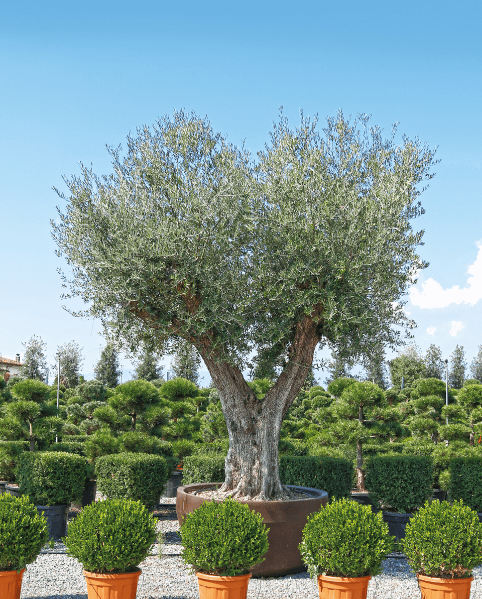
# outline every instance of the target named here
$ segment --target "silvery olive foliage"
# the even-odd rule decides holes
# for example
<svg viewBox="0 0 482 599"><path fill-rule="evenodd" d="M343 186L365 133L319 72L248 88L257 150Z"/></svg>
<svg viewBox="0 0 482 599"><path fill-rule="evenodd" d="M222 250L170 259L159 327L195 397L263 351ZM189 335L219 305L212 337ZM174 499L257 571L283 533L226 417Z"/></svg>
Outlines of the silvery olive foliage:
<svg viewBox="0 0 482 599"><path fill-rule="evenodd" d="M428 265L415 253L424 232L414 232L409 221L422 213L419 184L430 177L435 153L415 140L404 138L402 146L395 145L394 134L385 140L379 127L370 127L366 115L351 122L341 114L329 119L322 135L316 131L317 121L302 117L299 129L291 130L284 116L274 125L270 142L254 164L247 152L230 145L206 120L181 111L157 121L152 128L145 126L127 138L127 153L122 157L121 148L108 148L113 162L113 173L100 177L83 165L81 175L64 180L70 192L59 194L68 204L58 223L51 223L60 254L73 269L69 296L80 295L88 305L85 314L102 318L104 325L133 346L141 337L157 337L160 343L174 334L191 339L214 334L213 347L238 364L251 347L277 346L280 354L288 348L296 323L317 304L323 305L320 328L324 338L357 348L378 339L395 346L400 337L389 324L413 326L402 311L401 297L416 271Z"/></svg>

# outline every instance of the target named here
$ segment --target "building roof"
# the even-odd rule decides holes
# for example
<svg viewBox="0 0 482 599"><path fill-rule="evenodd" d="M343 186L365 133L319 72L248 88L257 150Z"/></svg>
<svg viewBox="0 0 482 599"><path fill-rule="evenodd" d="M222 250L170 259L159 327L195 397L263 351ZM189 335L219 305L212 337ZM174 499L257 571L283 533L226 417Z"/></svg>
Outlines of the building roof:
<svg viewBox="0 0 482 599"><path fill-rule="evenodd" d="M3 357L0 356L0 364L3 364L15 366L21 366L24 364L15 360Z"/></svg>

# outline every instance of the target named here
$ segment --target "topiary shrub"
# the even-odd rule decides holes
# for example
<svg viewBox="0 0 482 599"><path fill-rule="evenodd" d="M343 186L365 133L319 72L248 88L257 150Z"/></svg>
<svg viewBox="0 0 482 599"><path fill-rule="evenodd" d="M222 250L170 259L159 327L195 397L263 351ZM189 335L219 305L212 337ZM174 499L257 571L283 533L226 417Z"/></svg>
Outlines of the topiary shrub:
<svg viewBox="0 0 482 599"><path fill-rule="evenodd" d="M477 512L482 512L482 459L477 457L467 458L459 457L451 460L449 466L449 478L448 489L451 500L463 500L464 504Z"/></svg>
<svg viewBox="0 0 482 599"><path fill-rule="evenodd" d="M64 505L81 499L84 489L85 481L87 477L87 461L85 457L63 452L25 452L20 456L17 471L17 478L21 493L30 497L34 504L46 506Z"/></svg>
<svg viewBox="0 0 482 599"><path fill-rule="evenodd" d="M108 498L117 499L129 499L141 501L148 508L157 505L165 484L169 478L170 472L164 458L160 456L140 453L122 453L98 457L95 466L95 470L97 481L97 489Z"/></svg>
<svg viewBox="0 0 482 599"><path fill-rule="evenodd" d="M413 571L421 575L438 578L465 578L471 576L473 568L482 564L482 525L479 521L477 514L461 501L456 501L451 505L447 502L434 501L431 503L427 502L407 524L404 538L401 542L404 552Z"/></svg>
<svg viewBox="0 0 482 599"><path fill-rule="evenodd" d="M89 436L87 438L84 445L86 455L90 462L94 462L98 457L118 453L121 449L119 440L115 437L112 434L108 429L99 429Z"/></svg>
<svg viewBox="0 0 482 599"><path fill-rule="evenodd" d="M80 442L75 442L65 441L51 444L48 449L50 451L64 452L73 453L78 455L85 456L86 455L85 451L85 447L84 443Z"/></svg>
<svg viewBox="0 0 482 599"><path fill-rule="evenodd" d="M322 574L338 577L356 577L373 576L380 573L382 562L393 547L393 537L388 535L388 526L383 520L381 513L374 514L370 506L362 505L349 499L341 499L330 503L316 513L310 516L303 531L302 541L299 547L303 559L312 577Z"/></svg>
<svg viewBox="0 0 482 599"><path fill-rule="evenodd" d="M268 531L261 515L253 511L245 504L241 504L228 497L222 502L205 502L197 509L186 516L180 531L183 546L182 557L185 563L191 565L195 571L213 575L226 576L234 576L248 573L249 569L264 561L263 555L268 551Z"/></svg>
<svg viewBox="0 0 482 599"><path fill-rule="evenodd" d="M183 463L183 485L198 483L209 482L220 482L225 480L225 455L213 454L198 454L185 457Z"/></svg>
<svg viewBox="0 0 482 599"><path fill-rule="evenodd" d="M2 494L0 500L0 571L21 570L34 561L47 541L49 536L46 521L38 512L35 506L30 502L28 497L15 498L9 494Z"/></svg>
<svg viewBox="0 0 482 599"><path fill-rule="evenodd" d="M109 499L88 505L69 525L68 536L63 539L67 549L67 554L80 562L86 571L103 574L131 572L137 570L138 565L148 556L152 545L156 540L156 521L144 506L139 502L126 499Z"/></svg>
<svg viewBox="0 0 482 599"><path fill-rule="evenodd" d="M349 460L328 457L310 456L280 456L280 477L283 484L320 489L325 490L330 498L334 497L337 499L350 496L354 472L353 464Z"/></svg>
<svg viewBox="0 0 482 599"><path fill-rule="evenodd" d="M178 400L182 398L193 397L198 394L198 387L193 382L181 377L177 377L166 382L160 389L161 396L173 401Z"/></svg>
<svg viewBox="0 0 482 599"><path fill-rule="evenodd" d="M365 483L371 497L380 507L391 508L403 513L411 513L419 507L432 496L433 464L430 458L423 456L386 455L382 456L375 456L367 460Z"/></svg>
<svg viewBox="0 0 482 599"><path fill-rule="evenodd" d="M191 440L185 439L180 439L172 443L173 453L180 463L188 456L194 454L198 444Z"/></svg>

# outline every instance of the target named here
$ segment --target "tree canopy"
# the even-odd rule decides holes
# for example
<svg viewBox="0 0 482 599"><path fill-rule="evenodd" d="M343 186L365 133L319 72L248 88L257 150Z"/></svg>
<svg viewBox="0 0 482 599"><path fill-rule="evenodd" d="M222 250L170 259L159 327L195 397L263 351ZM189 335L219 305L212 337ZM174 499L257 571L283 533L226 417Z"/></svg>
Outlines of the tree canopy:
<svg viewBox="0 0 482 599"><path fill-rule="evenodd" d="M277 443L282 419L303 384L312 364L315 348L320 342L356 356L381 345L396 348L402 341L401 329L408 333L414 325L403 312L404 294L419 270L427 266L417 253L424 231L413 231L410 220L424 213L418 198L422 190L419 184L432 177L434 153L416 139L395 144L395 129L387 140L364 114L350 122L340 111L319 134L316 119L301 117L300 127L292 130L283 115L273 127L269 142L254 161L244 148L238 149L213 130L208 120L181 111L129 136L125 156L120 148L109 148L114 172L101 178L84 165L81 174L65 180L69 194L59 193L68 206L52 224L54 239L74 274L64 278L72 296L80 296L88 305L84 314L101 318L107 331L131 350L146 342L159 349L181 338L193 343L204 361L219 393L230 436L224 489L237 488L238 494L272 497L282 492L277 471ZM254 350L274 361L282 357L283 368L275 384L260 401L241 375ZM255 435L261 451L240 455L251 444L242 435ZM252 422L264 422L257 429Z"/></svg>

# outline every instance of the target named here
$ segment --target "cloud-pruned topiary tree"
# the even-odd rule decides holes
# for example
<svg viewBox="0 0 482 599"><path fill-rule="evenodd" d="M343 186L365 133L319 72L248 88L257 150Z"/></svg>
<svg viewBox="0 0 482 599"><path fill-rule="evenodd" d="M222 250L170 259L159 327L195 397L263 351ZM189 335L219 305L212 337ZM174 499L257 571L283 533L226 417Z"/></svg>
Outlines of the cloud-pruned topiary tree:
<svg viewBox="0 0 482 599"><path fill-rule="evenodd" d="M73 273L69 294L82 297L89 306L82 314L101 318L107 330L131 352L147 341L160 348L181 337L193 345L201 356L219 393L230 441L223 491L235 496L274 499L290 495L279 479L278 444L283 417L299 392L309 372L316 347L330 342L334 348L349 350L354 357L379 344L395 349L402 341L398 327L407 331L415 325L403 312L404 295L418 270L428 266L416 253L424 232L414 232L410 221L423 213L419 198L422 183L430 178L435 153L415 139L396 144L393 135L386 139L364 114L350 121L340 111L319 134L316 121L302 116L299 128L291 129L283 115L274 126L268 143L254 164L247 151L228 144L221 134L215 134L208 120L179 111L128 137L126 154L112 147L113 173L102 178L83 165L81 175L64 180L70 192L62 195L68 207L52 225L54 238ZM283 370L262 400L257 397L242 374L253 351L273 348L272 359L283 357Z"/></svg>

